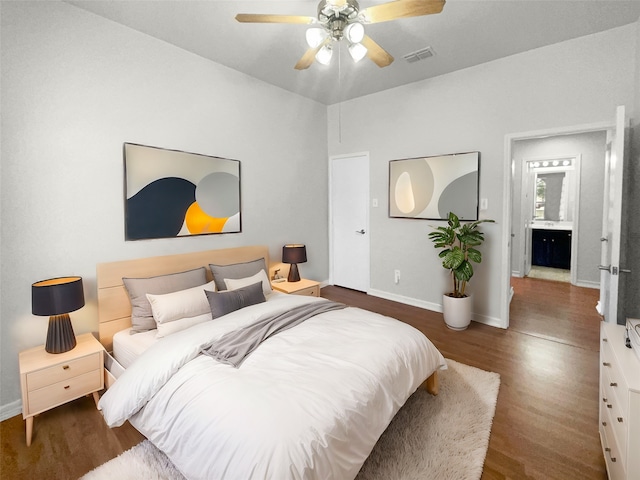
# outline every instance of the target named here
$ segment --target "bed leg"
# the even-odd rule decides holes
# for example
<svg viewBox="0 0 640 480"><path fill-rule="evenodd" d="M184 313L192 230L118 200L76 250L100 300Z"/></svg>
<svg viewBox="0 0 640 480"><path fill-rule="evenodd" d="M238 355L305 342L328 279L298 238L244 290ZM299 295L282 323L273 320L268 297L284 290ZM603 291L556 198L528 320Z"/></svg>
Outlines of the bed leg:
<svg viewBox="0 0 640 480"><path fill-rule="evenodd" d="M438 372L434 371L431 376L426 379L421 386L423 388L429 393L434 396L438 395L439 391L439 387Z"/></svg>

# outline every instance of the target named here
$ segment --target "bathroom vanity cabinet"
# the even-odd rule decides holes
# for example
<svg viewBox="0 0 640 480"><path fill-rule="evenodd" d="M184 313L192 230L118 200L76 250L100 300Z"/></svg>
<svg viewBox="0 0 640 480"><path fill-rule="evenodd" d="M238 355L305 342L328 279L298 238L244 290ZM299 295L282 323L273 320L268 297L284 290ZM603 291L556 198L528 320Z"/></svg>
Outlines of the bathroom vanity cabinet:
<svg viewBox="0 0 640 480"><path fill-rule="evenodd" d="M570 269L571 259L571 230L532 229L532 264L534 265L565 269Z"/></svg>

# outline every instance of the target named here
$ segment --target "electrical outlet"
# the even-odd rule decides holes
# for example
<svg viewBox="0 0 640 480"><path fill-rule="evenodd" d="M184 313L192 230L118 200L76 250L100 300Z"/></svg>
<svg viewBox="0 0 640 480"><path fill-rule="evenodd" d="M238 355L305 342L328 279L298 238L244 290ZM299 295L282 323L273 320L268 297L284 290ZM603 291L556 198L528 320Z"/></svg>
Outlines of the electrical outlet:
<svg viewBox="0 0 640 480"><path fill-rule="evenodd" d="M378 206L378 200L379 199L375 198L373 199L372 200L372 207L377 208Z"/></svg>
<svg viewBox="0 0 640 480"><path fill-rule="evenodd" d="M394 283L397 284L399 283L400 279L400 270L396 270L398 269L394 270Z"/></svg>

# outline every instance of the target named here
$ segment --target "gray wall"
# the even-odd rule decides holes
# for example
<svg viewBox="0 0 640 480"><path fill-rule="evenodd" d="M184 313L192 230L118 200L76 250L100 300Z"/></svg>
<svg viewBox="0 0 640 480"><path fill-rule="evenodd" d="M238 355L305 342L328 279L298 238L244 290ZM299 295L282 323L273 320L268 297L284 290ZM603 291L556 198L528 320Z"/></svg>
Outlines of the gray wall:
<svg viewBox="0 0 640 480"><path fill-rule="evenodd" d="M307 243L309 261L299 267L304 276L322 281L328 278L326 107L244 75L70 5L58 2L1 2L2 197L0 346L1 350L0 416L21 411L17 357L20 350L44 343L48 318L31 316L30 284L54 276L81 275L84 279L87 306L71 314L76 334L97 330L95 264L107 261L254 244L268 244L272 258L279 262L283 243L293 242ZM124 242L122 142L132 142L241 160L243 233L133 242Z"/></svg>
<svg viewBox="0 0 640 480"><path fill-rule="evenodd" d="M371 159L371 198L378 199L379 208L371 208L371 290L373 294L401 300L437 310L441 308L441 295L450 289L449 279L426 235L437 222L406 219L389 219L388 214L388 164L390 160L478 150L481 154L480 197L488 198L488 210L480 213L482 217L496 219L498 223L483 226L487 240L482 249L484 258L469 286L474 296L474 320L497 325L501 324L505 264L510 260L502 255L508 251L503 223L505 175L511 175L504 158L506 135L614 120L617 105L625 105L632 116L635 96L636 24L618 28L523 53L442 76L349 101L329 108L329 155L368 151ZM393 281L393 269L401 269L401 282L396 285Z"/></svg>
<svg viewBox="0 0 640 480"><path fill-rule="evenodd" d="M512 244L512 270L521 263L524 250L519 228L524 221L521 214L522 182L522 170L523 160L538 157L581 155L581 165L579 211L579 228L577 256L577 280L579 285L595 287L599 286L600 274L597 266L600 261L600 238L602 231L603 194L604 186L603 180L606 145L606 132L601 131L571 135L563 135L544 138L515 141L513 148L514 170L512 224L512 231L515 235Z"/></svg>
<svg viewBox="0 0 640 480"><path fill-rule="evenodd" d="M623 208L623 221L626 221L627 242L623 267L631 270L631 274L623 274L622 278L624 295L624 307L618 319L619 323L625 320L625 317L640 318L640 247L640 201L640 146L640 20L636 24L636 43L638 47L636 51L636 57L635 88L636 92L635 103L635 109L636 115L631 119L630 140L630 153L628 157L628 172L625 183L629 193L628 199Z"/></svg>

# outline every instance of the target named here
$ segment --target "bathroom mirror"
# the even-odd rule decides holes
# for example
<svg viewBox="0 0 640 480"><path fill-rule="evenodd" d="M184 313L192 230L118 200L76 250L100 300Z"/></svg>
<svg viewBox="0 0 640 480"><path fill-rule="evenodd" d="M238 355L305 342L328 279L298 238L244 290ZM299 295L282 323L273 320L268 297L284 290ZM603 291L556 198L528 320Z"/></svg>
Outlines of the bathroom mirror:
<svg viewBox="0 0 640 480"><path fill-rule="evenodd" d="M569 158L561 158L548 161L528 161L528 169L533 178L533 206L532 219L536 221L557 222L569 222L573 221L573 182L575 182L573 159Z"/></svg>

